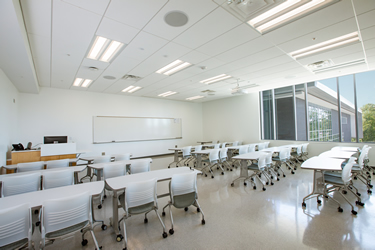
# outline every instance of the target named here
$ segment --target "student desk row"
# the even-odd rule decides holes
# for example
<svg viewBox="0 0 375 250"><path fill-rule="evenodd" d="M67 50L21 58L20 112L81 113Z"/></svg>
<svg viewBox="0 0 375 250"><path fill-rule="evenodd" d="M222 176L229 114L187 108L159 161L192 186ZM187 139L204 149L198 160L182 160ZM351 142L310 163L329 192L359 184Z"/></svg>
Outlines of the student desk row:
<svg viewBox="0 0 375 250"><path fill-rule="evenodd" d="M8 170L12 170L16 171L18 166L18 164L14 164L10 165L6 165L2 167ZM80 159L76 158L71 158L73 159L69 159L69 164L72 165L70 164L75 163ZM43 164L46 165L48 161L41 161L45 163Z"/></svg>

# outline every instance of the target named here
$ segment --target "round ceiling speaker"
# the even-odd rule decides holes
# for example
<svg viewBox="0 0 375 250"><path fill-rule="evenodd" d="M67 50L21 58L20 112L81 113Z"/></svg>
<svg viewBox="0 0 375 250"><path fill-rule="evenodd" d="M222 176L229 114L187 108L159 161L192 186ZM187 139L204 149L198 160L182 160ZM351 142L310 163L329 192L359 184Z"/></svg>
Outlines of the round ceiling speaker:
<svg viewBox="0 0 375 250"><path fill-rule="evenodd" d="M164 17L165 22L169 25L175 27L180 27L185 25L188 21L188 16L184 13L180 11L170 11L172 12L168 12Z"/></svg>

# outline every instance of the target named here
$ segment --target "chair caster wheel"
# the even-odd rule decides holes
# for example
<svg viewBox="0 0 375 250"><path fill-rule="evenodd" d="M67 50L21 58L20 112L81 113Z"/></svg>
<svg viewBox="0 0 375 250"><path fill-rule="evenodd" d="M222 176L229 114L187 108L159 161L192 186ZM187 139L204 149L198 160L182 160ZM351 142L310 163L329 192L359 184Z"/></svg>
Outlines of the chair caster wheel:
<svg viewBox="0 0 375 250"><path fill-rule="evenodd" d="M170 168L170 166L167 167Z"/></svg>
<svg viewBox="0 0 375 250"><path fill-rule="evenodd" d="M144 223L148 223L148 219L146 217L144 220Z"/></svg>
<svg viewBox="0 0 375 250"><path fill-rule="evenodd" d="M283 173L283 177L286 177L285 173L284 175Z"/></svg>
<svg viewBox="0 0 375 250"><path fill-rule="evenodd" d="M360 206L364 206L364 203L360 202L361 201L356 201L355 203Z"/></svg>
<svg viewBox="0 0 375 250"><path fill-rule="evenodd" d="M200 208L197 208L197 212L200 212Z"/></svg>
<svg viewBox="0 0 375 250"><path fill-rule="evenodd" d="M107 228L107 227L104 223L101 227L102 230L106 230Z"/></svg>
<svg viewBox="0 0 375 250"><path fill-rule="evenodd" d="M368 194L372 194L372 191L371 190L367 190Z"/></svg>
<svg viewBox="0 0 375 250"><path fill-rule="evenodd" d="M81 246L86 246L88 244L88 240L87 239L83 239L81 243L83 245Z"/></svg>
<svg viewBox="0 0 375 250"><path fill-rule="evenodd" d="M354 177L355 180L357 180L357 177Z"/></svg>
<svg viewBox="0 0 375 250"><path fill-rule="evenodd" d="M304 201L302 204L303 209L304 208L306 208L306 203Z"/></svg>
<svg viewBox="0 0 375 250"><path fill-rule="evenodd" d="M184 210L187 211L188 211L188 207L185 207Z"/></svg>
<svg viewBox="0 0 375 250"><path fill-rule="evenodd" d="M102 197L107 198L107 195L105 195Z"/></svg>
<svg viewBox="0 0 375 250"><path fill-rule="evenodd" d="M256 186L253 186L253 189L256 190Z"/></svg>
<svg viewBox="0 0 375 250"><path fill-rule="evenodd" d="M269 182L266 182L266 185L269 185Z"/></svg>
<svg viewBox="0 0 375 250"><path fill-rule="evenodd" d="M252 179L251 177L251 181L254 181L253 177Z"/></svg>
<svg viewBox="0 0 375 250"><path fill-rule="evenodd" d="M163 232L162 236L164 237L162 238L167 238L168 234L165 232Z"/></svg>
<svg viewBox="0 0 375 250"><path fill-rule="evenodd" d="M337 211L342 213L343 211L344 210L340 207L337 209L339 210Z"/></svg>
<svg viewBox="0 0 375 250"><path fill-rule="evenodd" d="M231 183L231 187L235 186L234 185L234 183Z"/></svg>
<svg viewBox="0 0 375 250"><path fill-rule="evenodd" d="M220 173L223 175L224 175L224 172Z"/></svg>
<svg viewBox="0 0 375 250"><path fill-rule="evenodd" d="M205 177L207 177L207 174L205 174Z"/></svg>
<svg viewBox="0 0 375 250"><path fill-rule="evenodd" d="M211 178L213 179L214 177L212 174Z"/></svg>
<svg viewBox="0 0 375 250"><path fill-rule="evenodd" d="M271 176L271 180L272 179L275 177Z"/></svg>
<svg viewBox="0 0 375 250"><path fill-rule="evenodd" d="M174 234L174 230L172 229L170 229L169 232L172 236Z"/></svg>
<svg viewBox="0 0 375 250"><path fill-rule="evenodd" d="M98 204L98 209L101 209L102 207L101 203L99 206Z"/></svg>
<svg viewBox="0 0 375 250"><path fill-rule="evenodd" d="M278 179L277 177L277 181L280 181L279 177Z"/></svg>
<svg viewBox="0 0 375 250"><path fill-rule="evenodd" d="M102 246L99 246L99 249L102 249ZM94 249L97 250L97 248Z"/></svg>
<svg viewBox="0 0 375 250"><path fill-rule="evenodd" d="M123 250L127 250L127 247L126 247L124 248L123 249Z"/></svg>
<svg viewBox="0 0 375 250"><path fill-rule="evenodd" d="M244 182L244 186L247 186L247 184L248 183Z"/></svg>
<svg viewBox="0 0 375 250"><path fill-rule="evenodd" d="M265 189L264 186L262 190L265 191L266 191L266 187Z"/></svg>
<svg viewBox="0 0 375 250"><path fill-rule="evenodd" d="M357 192L356 194L359 196L361 196L361 193Z"/></svg>
<svg viewBox="0 0 375 250"><path fill-rule="evenodd" d="M205 220L204 219L200 222L204 225L205 224Z"/></svg>
<svg viewBox="0 0 375 250"><path fill-rule="evenodd" d="M280 176L279 172L277 175L278 176Z"/></svg>
<svg viewBox="0 0 375 250"><path fill-rule="evenodd" d="M353 210L351 212L353 215L357 215L357 211Z"/></svg>
<svg viewBox="0 0 375 250"><path fill-rule="evenodd" d="M347 194L347 191L345 190L342 191L343 194Z"/></svg>
<svg viewBox="0 0 375 250"><path fill-rule="evenodd" d="M294 170L297 170L297 168L294 168Z"/></svg>
<svg viewBox="0 0 375 250"><path fill-rule="evenodd" d="M369 184L367 185L371 188L373 188L373 185Z"/></svg>
<svg viewBox="0 0 375 250"><path fill-rule="evenodd" d="M272 183L271 181L271 185L274 185L273 181Z"/></svg>
<svg viewBox="0 0 375 250"><path fill-rule="evenodd" d="M166 214L163 210L162 215L163 216L167 215Z"/></svg>
<svg viewBox="0 0 375 250"><path fill-rule="evenodd" d="M293 174L295 174L295 172L293 171L290 172Z"/></svg>
<svg viewBox="0 0 375 250"><path fill-rule="evenodd" d="M321 200L317 200L317 203L320 204L323 202Z"/></svg>
<svg viewBox="0 0 375 250"><path fill-rule="evenodd" d="M233 169L230 169L230 171L233 171Z"/></svg>

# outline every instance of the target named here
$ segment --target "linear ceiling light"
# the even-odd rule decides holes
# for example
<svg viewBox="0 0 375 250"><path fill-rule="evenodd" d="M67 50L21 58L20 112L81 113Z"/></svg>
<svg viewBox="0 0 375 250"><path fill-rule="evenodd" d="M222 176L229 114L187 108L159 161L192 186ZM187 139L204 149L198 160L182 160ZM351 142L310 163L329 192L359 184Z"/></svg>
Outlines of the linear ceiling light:
<svg viewBox="0 0 375 250"><path fill-rule="evenodd" d="M302 5L300 4L301 0L288 0L281 4L270 10L265 12L258 16L248 21L248 24L255 28L261 33L263 33L268 30L282 25L286 22L291 21L291 19L296 19L305 14L310 13L322 5L322 3L327 4L334 1L339 1L337 0L312 0Z"/></svg>
<svg viewBox="0 0 375 250"><path fill-rule="evenodd" d="M178 92L169 91L164 93L158 95L158 96L165 97L176 94Z"/></svg>
<svg viewBox="0 0 375 250"><path fill-rule="evenodd" d="M314 70L310 70L314 73L318 73L333 70L342 68L352 66L366 63L366 60L364 59L360 59L358 60L347 62L340 64L335 65L323 68L321 68Z"/></svg>
<svg viewBox="0 0 375 250"><path fill-rule="evenodd" d="M87 58L100 61L107 62L111 61L118 53L124 45L123 43L116 41L112 41L109 39L99 36L97 36L87 56Z"/></svg>
<svg viewBox="0 0 375 250"><path fill-rule="evenodd" d="M192 65L191 63L180 61L182 60L177 60L173 62L155 72L161 74L170 75L176 72L188 67Z"/></svg>
<svg viewBox="0 0 375 250"><path fill-rule="evenodd" d="M318 53L318 52L330 49L359 41L359 39L358 32L354 32L349 34L332 39L315 45L291 52L290 55L291 56L296 59L300 57L306 56L311 54Z"/></svg>
<svg viewBox="0 0 375 250"><path fill-rule="evenodd" d="M204 96L196 96L192 97L186 98L186 100L194 100L202 98L204 98Z"/></svg>
<svg viewBox="0 0 375 250"><path fill-rule="evenodd" d="M231 78L232 76L224 74L223 74L210 78L200 81L200 83L209 84L220 81L226 79Z"/></svg>
<svg viewBox="0 0 375 250"><path fill-rule="evenodd" d="M87 79L85 79L82 84L81 87L87 87L91 84L93 80Z"/></svg>
<svg viewBox="0 0 375 250"><path fill-rule="evenodd" d="M83 79L81 78L76 78L73 84L73 86L79 87L83 81Z"/></svg>
<svg viewBox="0 0 375 250"><path fill-rule="evenodd" d="M121 91L124 92L132 93L142 88L143 87L135 86L130 86L126 88Z"/></svg>

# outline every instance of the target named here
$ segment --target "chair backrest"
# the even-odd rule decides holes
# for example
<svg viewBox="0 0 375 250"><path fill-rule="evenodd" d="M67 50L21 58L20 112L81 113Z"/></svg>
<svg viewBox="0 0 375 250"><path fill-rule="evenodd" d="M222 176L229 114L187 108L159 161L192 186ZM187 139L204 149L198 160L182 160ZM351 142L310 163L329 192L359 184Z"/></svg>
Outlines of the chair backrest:
<svg viewBox="0 0 375 250"><path fill-rule="evenodd" d="M3 178L2 183L2 197L4 197L8 196L37 191L40 189L41 178L41 174L39 173L34 173L30 174L26 174L15 176L7 176Z"/></svg>
<svg viewBox="0 0 375 250"><path fill-rule="evenodd" d="M302 146L304 145L297 145L296 148L296 152L298 156L302 155Z"/></svg>
<svg viewBox="0 0 375 250"><path fill-rule="evenodd" d="M194 151L198 151L202 150L202 145L198 145L194 147Z"/></svg>
<svg viewBox="0 0 375 250"><path fill-rule="evenodd" d="M350 157L348 161L348 163L353 163L354 165L356 158L354 157Z"/></svg>
<svg viewBox="0 0 375 250"><path fill-rule="evenodd" d="M358 164L361 169L365 166L364 165L365 157L367 153L367 148L366 148L362 150L358 158Z"/></svg>
<svg viewBox="0 0 375 250"><path fill-rule="evenodd" d="M62 160L57 160L47 161L46 164L46 168L49 169L56 168L69 167L69 159L60 159Z"/></svg>
<svg viewBox="0 0 375 250"><path fill-rule="evenodd" d="M267 155L265 154L263 155L261 155L258 160L258 168L261 169L265 168L266 166L266 159Z"/></svg>
<svg viewBox="0 0 375 250"><path fill-rule="evenodd" d="M220 148L220 144L214 144L214 149L219 149Z"/></svg>
<svg viewBox="0 0 375 250"><path fill-rule="evenodd" d="M42 189L47 189L65 186L72 185L74 185L74 173L73 169L69 168L65 168L67 169L63 169L54 171L47 171L43 172L42 181Z"/></svg>
<svg viewBox="0 0 375 250"><path fill-rule="evenodd" d="M93 160L94 164L101 163L111 162L111 156L109 155L107 156L103 156L93 157Z"/></svg>
<svg viewBox="0 0 375 250"><path fill-rule="evenodd" d="M287 159L290 159L291 155L291 147L285 147L288 149L287 152Z"/></svg>
<svg viewBox="0 0 375 250"><path fill-rule="evenodd" d="M127 153L123 154L112 154L111 157L114 157L115 161L121 161L130 160L131 153L130 155L130 153Z"/></svg>
<svg viewBox="0 0 375 250"><path fill-rule="evenodd" d="M184 158L191 156L191 148L193 147L189 146L184 147L182 149L182 153Z"/></svg>
<svg viewBox="0 0 375 250"><path fill-rule="evenodd" d="M176 174L172 176L171 183L171 191L170 189L172 205L175 201L173 200L174 196L182 195L191 193L195 193L197 197L197 187L196 180L197 176L196 172L189 172L191 173L181 174Z"/></svg>
<svg viewBox="0 0 375 250"><path fill-rule="evenodd" d="M130 174L134 174L143 172L147 172L150 171L150 161L148 160L142 159L138 159L140 160L133 160L131 163L130 170Z"/></svg>
<svg viewBox="0 0 375 250"><path fill-rule="evenodd" d="M282 160L286 160L288 157L288 151L290 155L290 148L284 147L280 149L279 154L279 159Z"/></svg>
<svg viewBox="0 0 375 250"><path fill-rule="evenodd" d="M44 239L46 234L52 232L67 228L80 223L87 221L92 222L91 207L91 197L89 192L82 193L65 198L56 199L44 201L42 205L42 221L41 219L42 227L42 239Z"/></svg>
<svg viewBox="0 0 375 250"><path fill-rule="evenodd" d="M232 143L232 146L238 146L239 142L240 141L236 141Z"/></svg>
<svg viewBox="0 0 375 250"><path fill-rule="evenodd" d="M266 164L267 166L271 166L272 162L272 157L273 153L271 152L269 153L267 153L266 156Z"/></svg>
<svg viewBox="0 0 375 250"><path fill-rule="evenodd" d="M150 179L150 180L139 182L130 183L126 188L125 191L125 210L127 213L129 208L137 207L143 205L153 202L155 207L157 207L156 189L156 179Z"/></svg>
<svg viewBox="0 0 375 250"><path fill-rule="evenodd" d="M248 153L257 151L255 149L256 144L251 144L249 145L248 146L248 152L247 150Z"/></svg>
<svg viewBox="0 0 375 250"><path fill-rule="evenodd" d="M0 247L25 239L28 239L30 244L32 232L32 224L30 208L29 204L22 204L17 206L6 209L0 210ZM29 248L31 247L29 243Z"/></svg>
<svg viewBox="0 0 375 250"><path fill-rule="evenodd" d="M17 166L17 172L24 172L29 171L42 170L44 168L44 164L46 164L42 161L38 161L40 162L34 162L22 163L18 163Z"/></svg>
<svg viewBox="0 0 375 250"><path fill-rule="evenodd" d="M308 144L310 143L304 143L306 144L302 144L302 153L305 154L309 151L307 151L308 149Z"/></svg>
<svg viewBox="0 0 375 250"><path fill-rule="evenodd" d="M227 158L227 154L228 148L222 148L221 150L220 148L219 155L220 159L226 159Z"/></svg>
<svg viewBox="0 0 375 250"><path fill-rule="evenodd" d="M246 145L243 145L245 146L240 146L239 149L239 155L246 154L248 151L248 147L250 146Z"/></svg>
<svg viewBox="0 0 375 250"><path fill-rule="evenodd" d="M109 163L104 165L103 168L103 179L105 180L109 178L126 175L126 164L124 163L120 163L120 162L118 163Z"/></svg>
<svg viewBox="0 0 375 250"><path fill-rule="evenodd" d="M219 153L220 149L214 149L210 151L209 156L209 161L212 162L218 160L219 160Z"/></svg>
<svg viewBox="0 0 375 250"><path fill-rule="evenodd" d="M258 151L262 151L260 150L267 148L264 146L267 146L263 143L259 143L258 146Z"/></svg>
<svg viewBox="0 0 375 250"><path fill-rule="evenodd" d="M351 176L352 176L351 172L353 164L353 162L348 162L344 167L342 171L342 177L341 175L342 180L345 184L351 181Z"/></svg>
<svg viewBox="0 0 375 250"><path fill-rule="evenodd" d="M227 143L228 142L221 143L221 147L220 145L221 148L225 148Z"/></svg>
<svg viewBox="0 0 375 250"><path fill-rule="evenodd" d="M269 147L269 143L271 142L264 142L265 148L268 148Z"/></svg>

